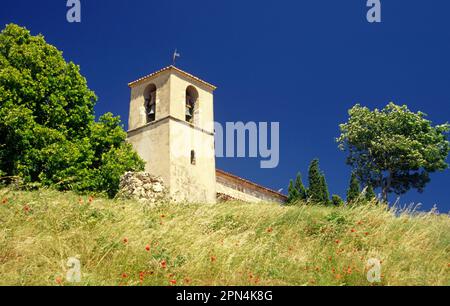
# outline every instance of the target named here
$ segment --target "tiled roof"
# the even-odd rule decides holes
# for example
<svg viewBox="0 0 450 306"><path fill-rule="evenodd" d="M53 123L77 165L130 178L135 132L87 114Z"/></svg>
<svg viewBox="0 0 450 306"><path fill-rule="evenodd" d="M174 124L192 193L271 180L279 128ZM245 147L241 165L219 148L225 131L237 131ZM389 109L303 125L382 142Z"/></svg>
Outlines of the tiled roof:
<svg viewBox="0 0 450 306"><path fill-rule="evenodd" d="M171 65L148 75L138 79L128 84L129 87L132 87L140 83L158 75L163 72L170 70L172 70L176 71L181 74L202 84L212 89L214 91L217 87L205 81L201 80L201 79L190 74L172 65Z"/></svg>

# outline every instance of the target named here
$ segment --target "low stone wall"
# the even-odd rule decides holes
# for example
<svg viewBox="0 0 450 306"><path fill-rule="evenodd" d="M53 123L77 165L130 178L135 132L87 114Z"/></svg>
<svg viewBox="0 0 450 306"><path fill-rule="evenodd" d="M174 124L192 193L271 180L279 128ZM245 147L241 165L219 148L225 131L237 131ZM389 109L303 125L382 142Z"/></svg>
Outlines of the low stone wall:
<svg viewBox="0 0 450 306"><path fill-rule="evenodd" d="M120 198L133 199L143 202L154 203L167 200L168 191L166 187L164 186L164 182L162 178L153 176L151 174L143 172L126 172L122 177L120 181L118 197Z"/></svg>

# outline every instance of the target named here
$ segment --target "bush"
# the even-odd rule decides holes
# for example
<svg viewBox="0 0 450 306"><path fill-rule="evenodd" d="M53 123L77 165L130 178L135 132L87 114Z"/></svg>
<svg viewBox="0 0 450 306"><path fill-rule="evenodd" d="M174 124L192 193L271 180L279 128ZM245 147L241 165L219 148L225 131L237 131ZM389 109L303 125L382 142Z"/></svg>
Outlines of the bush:
<svg viewBox="0 0 450 306"><path fill-rule="evenodd" d="M342 206L346 205L345 204L344 200L339 196L337 195L333 195L332 198L332 204L337 207Z"/></svg>
<svg viewBox="0 0 450 306"><path fill-rule="evenodd" d="M118 179L125 171L141 171L144 167L144 163L125 141L126 137L119 118L109 114L100 117L99 121L95 123L93 110L97 97L88 87L86 79L80 74L78 66L71 62L67 63L58 49L46 43L42 35L32 36L29 31L11 23L0 34L0 175L5 176L20 176L27 185L54 186L61 190L70 190L96 192L106 192L113 197L117 190Z"/></svg>

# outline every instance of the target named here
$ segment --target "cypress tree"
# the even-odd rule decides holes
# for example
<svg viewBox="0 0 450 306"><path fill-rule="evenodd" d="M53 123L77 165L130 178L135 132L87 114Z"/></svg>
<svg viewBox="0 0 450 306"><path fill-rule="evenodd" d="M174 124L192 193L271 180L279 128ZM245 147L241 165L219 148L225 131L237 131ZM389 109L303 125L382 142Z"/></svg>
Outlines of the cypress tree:
<svg viewBox="0 0 450 306"><path fill-rule="evenodd" d="M349 188L347 192L347 202L350 203L356 200L359 196L361 191L360 190L360 184L358 179L355 173L353 172L351 177L350 184Z"/></svg>
<svg viewBox="0 0 450 306"><path fill-rule="evenodd" d="M299 199L304 200L308 199L307 198L307 192L305 187L303 183L301 173L298 173L295 184L294 188L298 191L299 197Z"/></svg>
<svg viewBox="0 0 450 306"><path fill-rule="evenodd" d="M322 174L320 172L319 165L319 161L318 159L314 159L311 163L309 167L309 171L308 175L309 185L308 196L311 201L315 203L320 203L322 202L324 197L323 182Z"/></svg>
<svg viewBox="0 0 450 306"><path fill-rule="evenodd" d="M376 199L376 195L372 186L372 185L369 184L367 187L365 197L367 201L372 201L375 197Z"/></svg>
<svg viewBox="0 0 450 306"><path fill-rule="evenodd" d="M294 183L291 179L288 189L288 204L291 204L295 202L299 199L299 194L297 189L295 188Z"/></svg>
<svg viewBox="0 0 450 306"><path fill-rule="evenodd" d="M321 174L321 183L322 203L328 205L330 202L330 196L328 186L326 182L325 175L323 174Z"/></svg>

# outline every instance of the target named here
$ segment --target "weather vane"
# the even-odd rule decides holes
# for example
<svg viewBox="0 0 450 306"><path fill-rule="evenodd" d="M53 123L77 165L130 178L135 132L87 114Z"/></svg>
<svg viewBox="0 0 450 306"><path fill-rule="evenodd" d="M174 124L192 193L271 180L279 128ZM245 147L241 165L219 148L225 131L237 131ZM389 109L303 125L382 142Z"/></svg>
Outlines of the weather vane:
<svg viewBox="0 0 450 306"><path fill-rule="evenodd" d="M172 64L174 67L177 59L177 58L181 56L180 53L178 53L177 49L175 49L172 60Z"/></svg>

